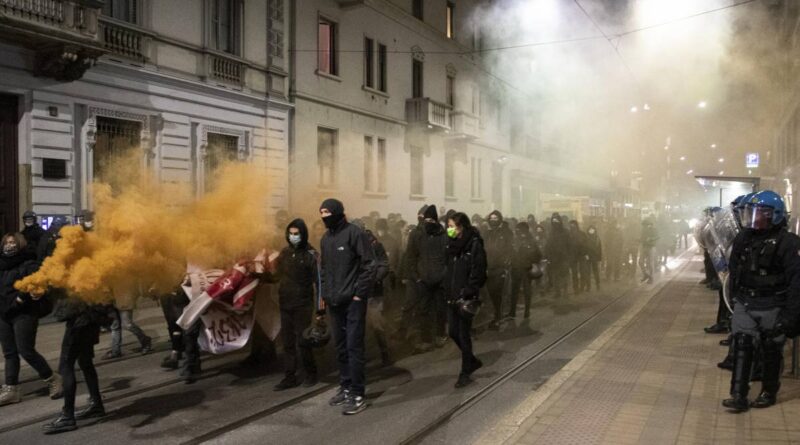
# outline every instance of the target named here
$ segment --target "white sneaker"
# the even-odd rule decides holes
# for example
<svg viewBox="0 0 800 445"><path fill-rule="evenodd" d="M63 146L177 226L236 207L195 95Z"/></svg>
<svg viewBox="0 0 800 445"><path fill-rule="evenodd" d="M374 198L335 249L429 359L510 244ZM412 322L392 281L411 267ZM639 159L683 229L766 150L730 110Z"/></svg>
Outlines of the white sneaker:
<svg viewBox="0 0 800 445"><path fill-rule="evenodd" d="M49 394L50 398L54 400L59 398L63 396L63 385L61 376L57 373L54 372L51 377L45 380L48 385Z"/></svg>
<svg viewBox="0 0 800 445"><path fill-rule="evenodd" d="M0 406L2 406L21 402L21 399L18 386L14 385L3 385L0 389Z"/></svg>

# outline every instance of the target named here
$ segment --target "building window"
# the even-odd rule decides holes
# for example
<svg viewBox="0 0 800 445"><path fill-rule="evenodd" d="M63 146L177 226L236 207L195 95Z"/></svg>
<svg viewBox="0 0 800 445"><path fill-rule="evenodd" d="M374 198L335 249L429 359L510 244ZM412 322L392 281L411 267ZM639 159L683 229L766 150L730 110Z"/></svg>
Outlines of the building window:
<svg viewBox="0 0 800 445"><path fill-rule="evenodd" d="M320 18L318 26L318 71L324 73L334 75L338 75L337 57L337 24L324 18Z"/></svg>
<svg viewBox="0 0 800 445"><path fill-rule="evenodd" d="M454 38L454 12L455 4L452 2L447 2L446 11L446 33L447 37L451 39Z"/></svg>
<svg viewBox="0 0 800 445"><path fill-rule="evenodd" d="M471 198L481 198L482 194L482 159L473 157L471 160Z"/></svg>
<svg viewBox="0 0 800 445"><path fill-rule="evenodd" d="M423 1L425 0L413 0L412 11L413 16L419 20L423 20Z"/></svg>
<svg viewBox="0 0 800 445"><path fill-rule="evenodd" d="M412 69L412 98L423 98L423 62L419 60L414 59Z"/></svg>
<svg viewBox="0 0 800 445"><path fill-rule="evenodd" d="M423 195L424 191L424 170L423 151L421 147L412 146L410 152L410 195Z"/></svg>
<svg viewBox="0 0 800 445"><path fill-rule="evenodd" d="M211 191L215 188L215 171L225 163L238 160L238 136L213 133L207 133L207 139L206 156L204 160L204 165L203 169L204 177L204 181L203 190L207 193Z"/></svg>
<svg viewBox="0 0 800 445"><path fill-rule="evenodd" d="M102 8L103 15L122 21L134 24L138 23L138 0L106 0Z"/></svg>
<svg viewBox="0 0 800 445"><path fill-rule="evenodd" d="M451 108L455 108L455 77L450 75L446 76L446 102Z"/></svg>
<svg viewBox="0 0 800 445"><path fill-rule="evenodd" d="M239 51L239 46L238 42L240 34L239 5L239 0L214 0L212 14L212 48L218 51L238 55Z"/></svg>
<svg viewBox="0 0 800 445"><path fill-rule="evenodd" d="M366 192L381 193L386 193L386 140L381 138L377 138L377 146L373 143L374 139L370 136L365 136L364 141L364 188Z"/></svg>
<svg viewBox="0 0 800 445"><path fill-rule="evenodd" d="M96 121L96 142L91 153L92 159L92 169L93 179L110 185L113 192L118 192L126 181L133 179L126 174L124 178L113 173L113 164L128 161L127 157L132 155L132 151L140 147L142 126L141 122L103 117L97 116Z"/></svg>
<svg viewBox="0 0 800 445"><path fill-rule="evenodd" d="M319 170L318 182L320 187L325 188L332 188L336 183L336 163L338 136L336 130L322 128L318 128L318 142L317 159Z"/></svg>
<svg viewBox="0 0 800 445"><path fill-rule="evenodd" d="M455 158L454 154L452 150L446 150L445 155L445 197L455 197Z"/></svg>
<svg viewBox="0 0 800 445"><path fill-rule="evenodd" d="M387 92L388 89L387 84L387 69L388 65L387 54L387 49L386 45L378 44L378 89L383 92Z"/></svg>
<svg viewBox="0 0 800 445"><path fill-rule="evenodd" d="M370 88L374 88L375 84L374 80L375 76L374 51L374 43L373 39L369 38L364 38L364 58L365 80L365 86Z"/></svg>

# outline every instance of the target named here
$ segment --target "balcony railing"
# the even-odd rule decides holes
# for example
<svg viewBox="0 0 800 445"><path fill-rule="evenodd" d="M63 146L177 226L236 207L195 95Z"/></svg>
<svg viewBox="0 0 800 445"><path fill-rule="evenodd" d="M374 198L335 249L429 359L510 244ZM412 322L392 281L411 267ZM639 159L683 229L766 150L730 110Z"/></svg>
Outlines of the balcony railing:
<svg viewBox="0 0 800 445"><path fill-rule="evenodd" d="M100 23L101 36L104 47L111 53L127 58L143 62L147 61L146 44L150 38L147 34L129 26L102 20Z"/></svg>
<svg viewBox="0 0 800 445"><path fill-rule="evenodd" d="M479 119L477 116L461 111L455 111L450 113L451 133L455 136L470 138L474 139L480 137Z"/></svg>
<svg viewBox="0 0 800 445"><path fill-rule="evenodd" d="M61 0L0 0L0 12L22 19L35 22L39 22L50 25L59 24L64 21L64 2Z"/></svg>
<svg viewBox="0 0 800 445"><path fill-rule="evenodd" d="M238 85L242 85L244 81L244 74L245 66L241 62L222 56L213 54L209 56L208 78Z"/></svg>
<svg viewBox="0 0 800 445"><path fill-rule="evenodd" d="M428 98L413 98L406 101L406 115L407 121L411 124L419 124L426 125L433 130L434 127L450 130L450 110L447 105L434 101Z"/></svg>

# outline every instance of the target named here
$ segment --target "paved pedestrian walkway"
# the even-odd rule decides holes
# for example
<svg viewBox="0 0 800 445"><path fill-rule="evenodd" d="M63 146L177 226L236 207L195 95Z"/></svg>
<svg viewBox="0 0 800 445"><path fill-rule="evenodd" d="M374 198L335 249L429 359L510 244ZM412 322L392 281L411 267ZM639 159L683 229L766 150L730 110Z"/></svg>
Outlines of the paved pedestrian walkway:
<svg viewBox="0 0 800 445"><path fill-rule="evenodd" d="M730 373L717 368L715 364L724 357L726 349L717 344L724 336L704 334L702 328L712 322L716 312L717 294L698 284L702 262L696 256L685 269L649 299L610 329L506 417L483 436L479 443L534 444L711 444L715 443L756 444L800 444L800 382L785 373L778 405L764 410L754 410L738 415L727 412L719 403L729 392ZM751 398L757 394L761 384L756 382L751 389ZM791 356L788 344L786 353L787 373Z"/></svg>

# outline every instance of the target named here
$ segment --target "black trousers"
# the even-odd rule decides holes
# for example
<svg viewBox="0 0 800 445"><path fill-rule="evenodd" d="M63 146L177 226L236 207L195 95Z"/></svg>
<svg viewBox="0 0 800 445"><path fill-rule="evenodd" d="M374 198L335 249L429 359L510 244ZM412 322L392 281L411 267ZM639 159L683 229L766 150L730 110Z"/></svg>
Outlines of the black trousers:
<svg viewBox="0 0 800 445"><path fill-rule="evenodd" d="M81 369L91 398L98 403L102 401L100 393L98 376L93 362L94 352L94 346L99 340L99 325L92 323L80 326L74 326L74 321L68 321L66 327L61 350L59 369L63 379L63 386L64 402L63 413L68 417L74 417L77 383L75 373L75 366L76 360Z"/></svg>
<svg viewBox="0 0 800 445"><path fill-rule="evenodd" d="M461 373L465 374L469 368L470 370L476 359L473 353L471 334L472 320L461 316L458 305L450 304L448 307L448 319L449 335L461 351L462 359Z"/></svg>
<svg viewBox="0 0 800 445"><path fill-rule="evenodd" d="M11 317L0 317L0 344L2 348L5 361L5 385L19 385L20 357L24 358L29 365L34 368L42 379L47 379L51 377L53 372L44 357L36 351L35 346L38 324L38 319L35 315L27 314L11 314Z"/></svg>
<svg viewBox="0 0 800 445"><path fill-rule="evenodd" d="M433 335L443 336L445 332L446 314L446 304L444 300L444 291L441 284L427 284L423 282L414 282L409 284L408 301L403 310L403 326L408 327L412 326L420 331L421 341L429 343L433 341Z"/></svg>
<svg viewBox="0 0 800 445"><path fill-rule="evenodd" d="M588 266L587 267L587 271L590 272L590 276L587 278L587 282L590 283L593 276L595 282L596 288L600 288L600 272L599 261L589 260L587 262ZM590 290L590 285L591 284L587 284L587 290Z"/></svg>
<svg viewBox="0 0 800 445"><path fill-rule="evenodd" d="M622 263L622 258L621 253L616 253L608 255L607 259L605 275L607 280L614 279L612 280L617 281L620 279L620 275Z"/></svg>
<svg viewBox="0 0 800 445"><path fill-rule="evenodd" d="M182 289L176 292L168 294L162 298L161 305L167 326L172 351L184 352L184 337L182 328L177 325L177 321L181 315L185 307L189 301Z"/></svg>
<svg viewBox="0 0 800 445"><path fill-rule="evenodd" d="M288 377L294 377L297 371L298 365L298 349L302 365L306 375L316 375L317 370L311 348L301 345L302 333L310 324L313 311L313 307L307 306L293 308L280 308L281 330L285 359L285 375Z"/></svg>
<svg viewBox="0 0 800 445"><path fill-rule="evenodd" d="M336 360L340 375L340 385L355 395L362 397L365 393L365 336L367 301L361 300L359 301L351 301L345 304L328 306L332 327L332 334L336 349Z"/></svg>
<svg viewBox="0 0 800 445"><path fill-rule="evenodd" d="M524 300L525 314L529 314L530 308L532 290L531 281L527 269L514 268L511 272L512 285L511 292L511 306L508 314L512 317L515 317L520 290L522 291L522 295Z"/></svg>
<svg viewBox="0 0 800 445"><path fill-rule="evenodd" d="M505 285L506 271L503 269L496 269L487 271L487 276L486 289L490 297L494 310L494 314L493 321L499 321L502 317L502 310L503 294L505 290Z"/></svg>
<svg viewBox="0 0 800 445"><path fill-rule="evenodd" d="M581 288L580 275L580 259L571 259L569 263L569 267L572 284L573 288L573 292L576 293L580 292Z"/></svg>

